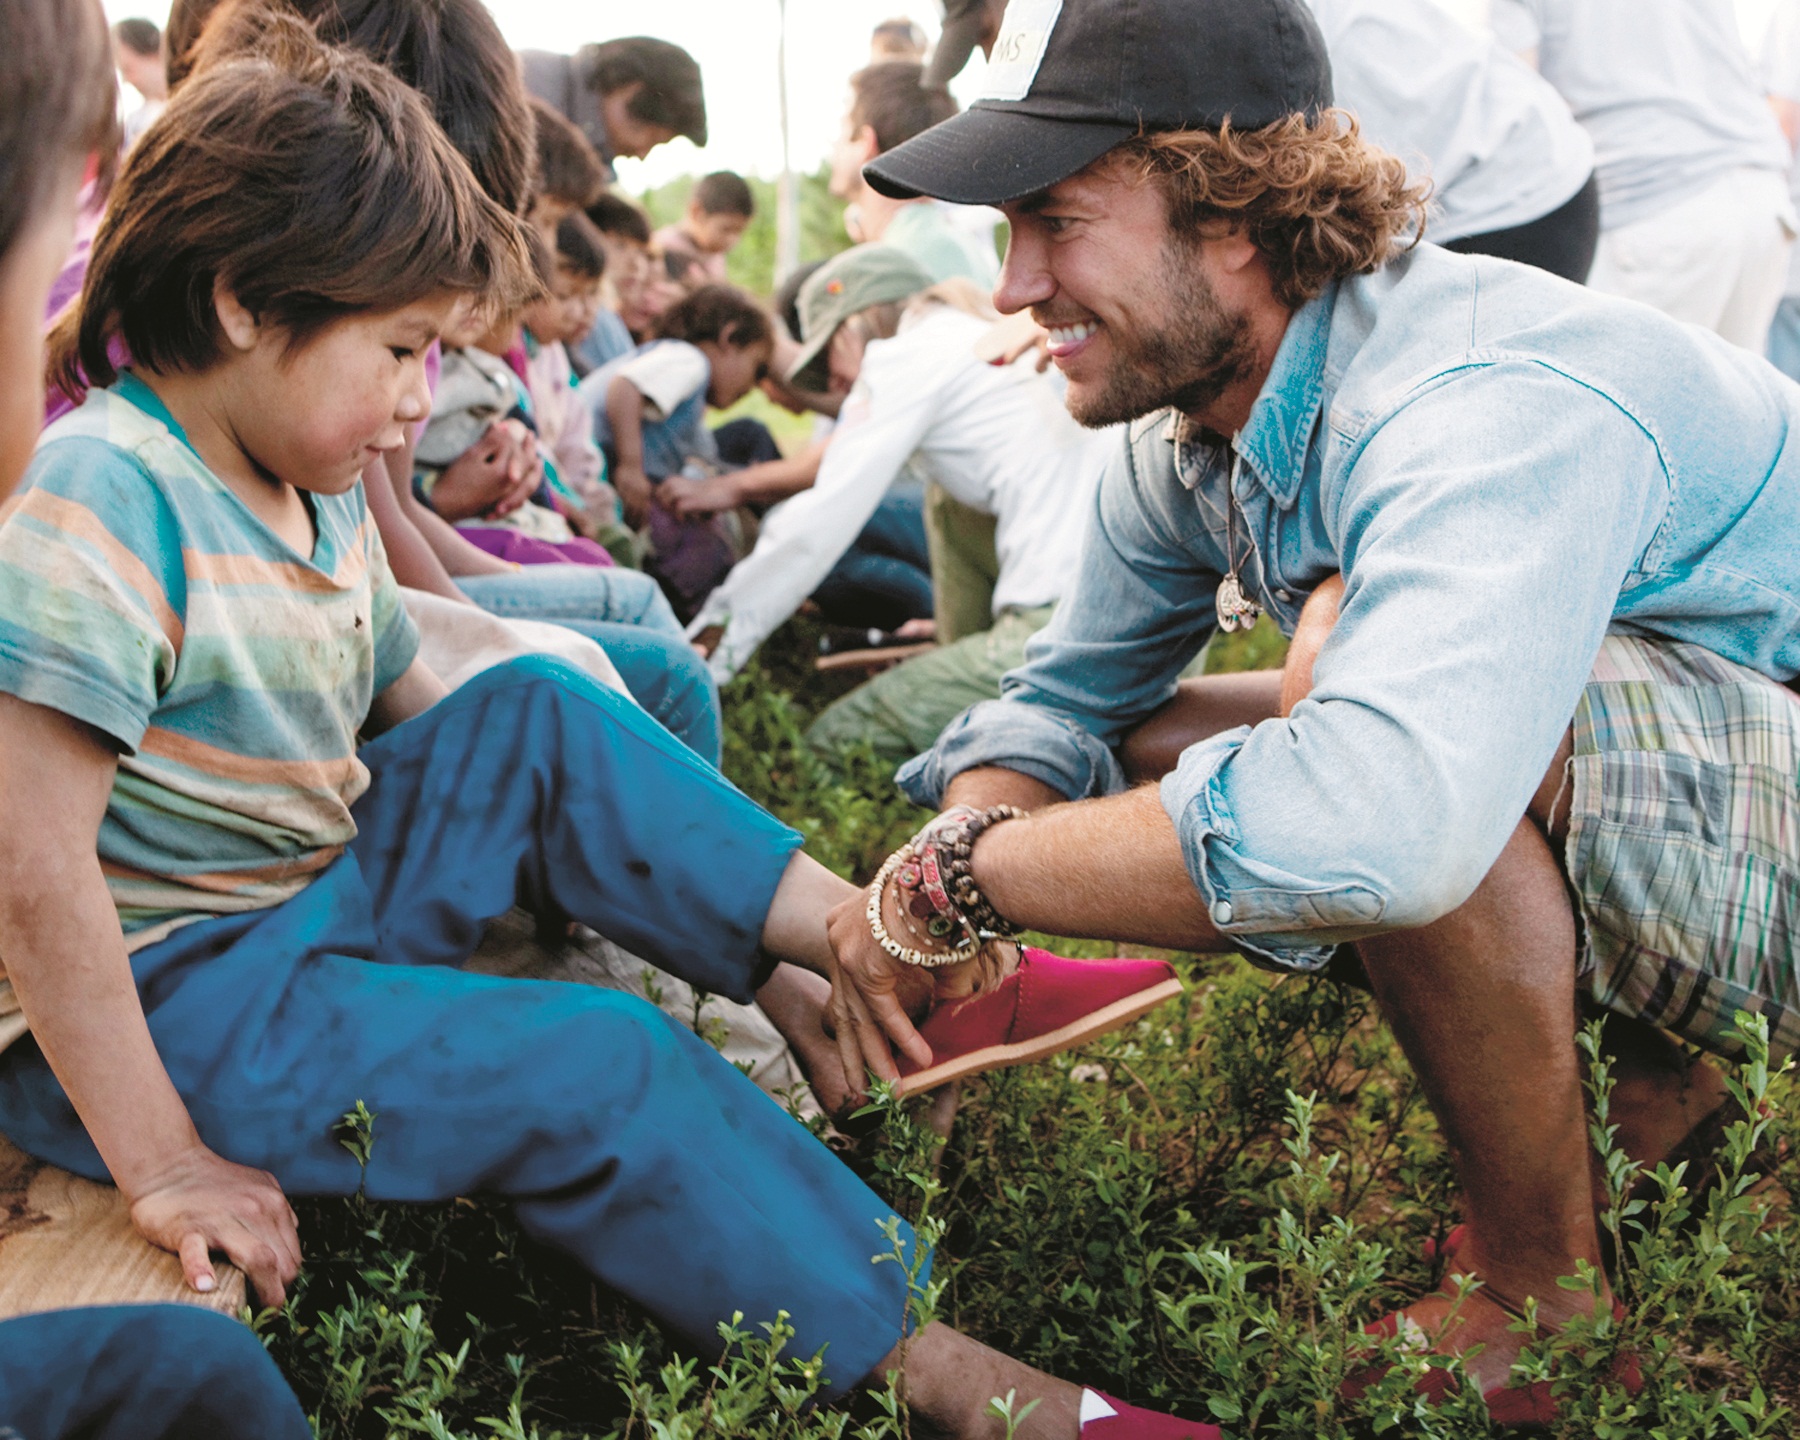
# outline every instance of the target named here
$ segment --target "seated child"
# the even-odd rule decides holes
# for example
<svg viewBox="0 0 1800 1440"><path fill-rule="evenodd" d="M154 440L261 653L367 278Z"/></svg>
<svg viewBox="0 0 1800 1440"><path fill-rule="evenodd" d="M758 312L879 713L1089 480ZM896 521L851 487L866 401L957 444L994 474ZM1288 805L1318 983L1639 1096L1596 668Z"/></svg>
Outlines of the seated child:
<svg viewBox="0 0 1800 1440"><path fill-rule="evenodd" d="M681 519L654 501L655 487L672 475L712 473L722 464L716 440L705 424L707 407L731 407L766 375L773 349L773 328L768 314L750 298L729 287L707 285L669 310L658 324L659 338L593 372L582 382L579 393L594 417L595 430L628 521L646 529L651 553L644 568L661 582L678 615L687 618L738 559L743 536L730 515L698 515Z"/></svg>
<svg viewBox="0 0 1800 1440"><path fill-rule="evenodd" d="M553 460L558 479L580 503L568 513L569 523L579 532L613 549L622 548L633 563L638 558L630 532L623 527L617 496L604 480L604 460L594 438L592 416L576 392L577 380L566 347L586 337L598 313L606 256L598 232L581 212L565 216L557 228L555 255L546 295L528 305L523 315L526 384L540 444Z"/></svg>
<svg viewBox="0 0 1800 1440"><path fill-rule="evenodd" d="M209 1310L179 1305L128 1305L39 1312L0 1321L0 1432L41 1440L179 1440L202 1434L224 1440L308 1440L311 1434L300 1405L249 1328ZM113 60L99 0L17 0L0 11L0 136L0 499L10 496L28 460L43 405L41 322L59 267L76 238L78 197L93 157L115 145ZM0 1018L0 1031L18 1031L17 1015ZM14 764L37 765L40 758L14 751ZM11 769L0 756L0 787Z"/></svg>
<svg viewBox="0 0 1800 1440"><path fill-rule="evenodd" d="M654 317L645 302L651 262L649 249L652 229L642 208L619 195L608 191L584 211L601 237L606 259L601 308L588 335L570 350L577 372L584 376L635 348L639 335L647 336Z"/></svg>
<svg viewBox="0 0 1800 1440"><path fill-rule="evenodd" d="M272 28L266 50L199 71L126 162L75 312L53 334L55 371L78 390L76 360L97 389L45 434L0 535L0 934L8 1001L31 1035L0 1049L0 1130L32 1154L122 1188L137 1228L205 1289L215 1248L245 1268L262 1303L280 1305L301 1264L291 1193L428 1201L485 1191L510 1197L520 1224L703 1348L731 1314L792 1314L796 1354L824 1353L829 1395L903 1371L914 1413L945 1436L984 1435L993 1392L1037 1402L1035 1435L1132 1440L1183 1433L1108 1405L933 1323L906 1345L906 1268L869 1263L891 1209L705 1043L639 999L583 986L499 979L461 970L485 923L521 899L585 922L712 991L742 997L828 967L827 913L859 914L859 893L799 853L798 840L627 702L560 664L531 658L484 672L451 697L423 665L357 480L426 413L424 354L463 296L520 300L532 285L520 227L479 190L418 95L364 57L320 47L298 23ZM333 1138L340 1116L360 1100L381 1117L378 1142L364 1167ZM1011 1016L1039 961L1028 954L999 989L961 1008ZM118 334L134 359L122 373L107 358ZM867 1053L891 1077L891 1052Z"/></svg>
<svg viewBox="0 0 1800 1440"><path fill-rule="evenodd" d="M604 191L607 180L607 168L582 132L553 106L534 96L529 100L535 124L536 161L532 202L527 218L547 241L552 241L562 220L594 203Z"/></svg>
<svg viewBox="0 0 1800 1440"><path fill-rule="evenodd" d="M754 197L746 180L732 171L718 171L702 177L693 185L682 220L657 230L652 238L666 256L680 257L699 271L690 284L726 283L726 257L742 238L755 215Z"/></svg>
<svg viewBox="0 0 1800 1440"><path fill-rule="evenodd" d="M587 499L564 483L538 435L532 398L524 380L502 352L519 332L518 310L495 321L482 307L468 306L445 329L439 375L431 400L431 416L414 446L415 487L422 500L484 551L517 563L576 563L611 566L612 558L599 544L576 534L567 517L569 509L586 507ZM502 425L531 457L518 482L507 484L500 495L490 485L464 485L448 475L455 463L478 446L498 443L493 433ZM593 451L593 467L598 470L598 450Z"/></svg>

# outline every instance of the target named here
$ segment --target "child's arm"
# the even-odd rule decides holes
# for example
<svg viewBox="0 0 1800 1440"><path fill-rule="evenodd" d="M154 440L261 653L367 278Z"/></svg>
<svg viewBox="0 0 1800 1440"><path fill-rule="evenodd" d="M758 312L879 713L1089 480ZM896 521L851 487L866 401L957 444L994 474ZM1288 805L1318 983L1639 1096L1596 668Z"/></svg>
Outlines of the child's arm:
<svg viewBox="0 0 1800 1440"><path fill-rule="evenodd" d="M610 479L619 496L628 521L635 526L641 524L647 516L652 496L651 486L643 468L642 439L643 395L628 377L618 375L607 386L606 408L616 462Z"/></svg>
<svg viewBox="0 0 1800 1440"><path fill-rule="evenodd" d="M150 1242L179 1255L189 1284L204 1292L216 1283L208 1251L221 1250L246 1272L263 1304L280 1305L300 1265L297 1219L273 1176L220 1158L203 1144L156 1051L134 983L122 931L97 858L97 838L117 769L116 755L92 730L56 711L0 694L0 952L31 1031L130 1207L134 1225Z"/></svg>
<svg viewBox="0 0 1800 1440"><path fill-rule="evenodd" d="M407 670L395 681L375 696L363 727L364 735L372 738L421 713L449 693L442 679L421 659L415 658Z"/></svg>

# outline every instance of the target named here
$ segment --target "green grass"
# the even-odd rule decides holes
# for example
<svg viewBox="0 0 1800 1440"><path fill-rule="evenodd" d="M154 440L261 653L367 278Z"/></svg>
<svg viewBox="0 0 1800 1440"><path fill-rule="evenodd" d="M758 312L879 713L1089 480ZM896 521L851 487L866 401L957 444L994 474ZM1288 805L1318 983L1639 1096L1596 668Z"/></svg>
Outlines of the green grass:
<svg viewBox="0 0 1800 1440"><path fill-rule="evenodd" d="M1420 1248L1454 1217L1455 1193L1443 1146L1402 1060L1362 994L1328 982L1273 978L1231 958L1178 961L1193 984L1187 999L1081 1051L971 1083L943 1154L905 1107L884 1102L881 1128L842 1149L843 1158L940 1245L934 1285L918 1305L1035 1364L1142 1402L1221 1422L1234 1437L1486 1436L1490 1430L1472 1398L1435 1412L1415 1403L1402 1373L1353 1407L1337 1399L1338 1380L1358 1364L1360 1324L1434 1282ZM702 1437L897 1437L908 1432L896 1397L876 1394L847 1407L806 1408L818 1368L767 1340L778 1316L744 1317L724 1361L679 1353L642 1314L518 1234L501 1206L479 1199L432 1206L376 1205L357 1199L300 1204L308 1267L289 1309L259 1322L324 1437L630 1436L635 1440L698 1440ZM1729 1185L1696 1215L1671 1176L1667 1201L1620 1216L1626 1322L1558 1340L1557 1371L1569 1378L1568 1437L1793 1436L1800 1397L1800 1231L1786 1200L1800 1178L1794 1080L1750 1065L1737 1073L1776 1177L1753 1191ZM787 628L727 693L726 769L751 795L805 830L813 853L844 875L864 877L919 818L867 755L827 768L800 741L806 720L837 692L809 669L815 634L803 620ZM1265 627L1214 649L1209 669L1278 663L1280 639ZM1636 1402L1594 1385L1623 1343L1640 1354L1648 1385ZM345 1128L350 1148L382 1144L380 1117Z"/></svg>

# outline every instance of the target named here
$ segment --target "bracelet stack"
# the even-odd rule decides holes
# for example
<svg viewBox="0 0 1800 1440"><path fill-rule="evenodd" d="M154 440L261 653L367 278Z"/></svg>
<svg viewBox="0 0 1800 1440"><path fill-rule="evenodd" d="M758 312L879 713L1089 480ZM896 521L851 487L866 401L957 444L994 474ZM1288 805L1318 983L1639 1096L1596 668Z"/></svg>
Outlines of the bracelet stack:
<svg viewBox="0 0 1800 1440"><path fill-rule="evenodd" d="M975 959L993 940L1012 939L1023 931L999 914L981 891L972 874L971 857L974 844L991 825L1026 814L1013 806L998 806L982 811L959 805L933 819L913 839L887 859L870 888L866 912L872 936L886 953L907 964L931 968ZM905 943L889 932L883 917L883 903L890 880L897 886L896 910L911 938L934 947L926 950Z"/></svg>

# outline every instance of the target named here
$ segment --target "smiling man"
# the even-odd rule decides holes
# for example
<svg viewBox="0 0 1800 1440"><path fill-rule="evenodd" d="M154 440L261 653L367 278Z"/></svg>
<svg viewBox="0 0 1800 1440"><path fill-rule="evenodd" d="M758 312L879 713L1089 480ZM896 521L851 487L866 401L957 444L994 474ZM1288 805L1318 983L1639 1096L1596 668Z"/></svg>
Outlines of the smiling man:
<svg viewBox="0 0 1800 1440"><path fill-rule="evenodd" d="M972 707L901 774L911 796L949 807L915 844L963 867L942 898L951 934L1006 934L1014 927L1243 954L1278 971L1316 972L1351 945L1456 1153L1468 1222L1454 1265L1486 1283L1458 1312L1441 1292L1408 1308L1409 1331L1448 1351L1483 1345L1469 1366L1500 1419L1545 1420L1550 1387L1507 1385L1527 1298L1550 1327L1597 1303L1555 1282L1600 1257L1573 1026L1580 994L1611 1012L1621 1057L1612 1119L1640 1159L1695 1145L1724 1100L1717 1070L1680 1063L1667 1032L1728 1052L1736 1010L1763 1010L1779 1050L1800 1042L1793 917L1800 909L1800 710L1784 684L1800 670L1800 388L1715 337L1524 267L1417 243L1423 195L1332 106L1330 71L1315 23L1298 0L1012 0L981 101L870 165L868 181L891 194L1002 205L1013 227L996 303L1046 326L1074 416L1090 425L1134 421L1101 483L1075 584L997 700ZM890 1040L918 1064L929 1060L894 996L908 959L883 941L907 867L884 890L833 915L839 1040L879 1073L892 1073ZM1297 640L1287 677L1175 678L1209 636L1268 614Z"/></svg>

